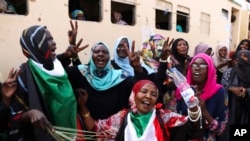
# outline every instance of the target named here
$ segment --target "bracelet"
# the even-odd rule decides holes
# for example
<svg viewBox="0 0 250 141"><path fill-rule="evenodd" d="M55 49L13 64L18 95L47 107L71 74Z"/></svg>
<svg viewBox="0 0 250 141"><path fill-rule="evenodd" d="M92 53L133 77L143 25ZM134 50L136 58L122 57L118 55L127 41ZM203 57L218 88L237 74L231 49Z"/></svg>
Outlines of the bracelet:
<svg viewBox="0 0 250 141"><path fill-rule="evenodd" d="M87 113L82 116L85 118L91 117L90 116L90 112L88 111Z"/></svg>
<svg viewBox="0 0 250 141"><path fill-rule="evenodd" d="M160 57L159 62L164 63L168 62L167 58L166 60L162 60Z"/></svg>
<svg viewBox="0 0 250 141"><path fill-rule="evenodd" d="M201 117L202 116L200 107L197 108L199 109L195 112L193 112L188 109L188 116L190 121L194 122L198 121ZM194 118L196 119L193 119Z"/></svg>

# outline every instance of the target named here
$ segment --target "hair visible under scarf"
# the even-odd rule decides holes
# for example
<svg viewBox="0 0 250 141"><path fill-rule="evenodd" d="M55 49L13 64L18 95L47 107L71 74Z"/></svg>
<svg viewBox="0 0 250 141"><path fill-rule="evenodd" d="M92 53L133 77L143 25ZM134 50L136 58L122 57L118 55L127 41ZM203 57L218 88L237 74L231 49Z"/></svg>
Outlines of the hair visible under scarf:
<svg viewBox="0 0 250 141"><path fill-rule="evenodd" d="M150 84L154 85L157 90L157 96L159 93L157 87L152 81L148 80L141 80L137 82L136 82L133 87L132 90L132 91L129 98L129 102L131 110L135 113L137 112L136 103L135 104L135 99L134 99L136 94L138 93L145 84Z"/></svg>
<svg viewBox="0 0 250 141"><path fill-rule="evenodd" d="M201 99L205 101L214 95L222 86L216 82L216 70L211 57L206 54L202 53L200 53L193 57L193 58L190 63L191 64L198 58L202 58L207 64L208 65L207 70L207 77L205 85L203 89L203 93L200 96ZM194 83L192 77L193 76L192 71L191 65L188 66L187 77L187 81L190 85L194 85ZM179 92L176 94L177 99L181 99L181 96Z"/></svg>
<svg viewBox="0 0 250 141"><path fill-rule="evenodd" d="M29 58L39 63L43 64L43 67L49 70L53 69L53 61L50 57L50 50L48 44L48 40L46 36L46 28L45 26L41 26L35 25L37 26L32 26L24 30L20 38L20 46L21 44L23 54L28 58Z"/></svg>
<svg viewBox="0 0 250 141"><path fill-rule="evenodd" d="M239 78L240 82L241 82L243 87L249 87L250 83L250 70L249 72L250 68L250 51L248 50L240 50L242 51L238 52L237 57L238 55L238 62L236 66L236 72ZM243 60L240 56L241 53L245 53L248 58L248 61Z"/></svg>
<svg viewBox="0 0 250 141"><path fill-rule="evenodd" d="M185 63L186 58L187 60L188 55L187 54L185 55L184 56L179 54L178 51L177 46L180 41L185 41L186 44L188 48L187 51L189 48L189 46L187 41L182 38L179 38L175 40L174 41L172 45L171 50L172 54L177 61L182 65L186 64Z"/></svg>

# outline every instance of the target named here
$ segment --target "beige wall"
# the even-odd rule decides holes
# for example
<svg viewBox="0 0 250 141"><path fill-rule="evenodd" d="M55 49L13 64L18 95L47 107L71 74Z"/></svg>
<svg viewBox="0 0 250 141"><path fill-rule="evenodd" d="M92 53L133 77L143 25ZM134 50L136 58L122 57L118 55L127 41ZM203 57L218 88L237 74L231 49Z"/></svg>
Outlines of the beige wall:
<svg viewBox="0 0 250 141"><path fill-rule="evenodd" d="M173 12L175 13L179 4L190 9L190 33L179 33L175 31L175 22L176 18L174 14L172 25L174 27L172 31L158 30L154 28L155 17L155 0L135 0L136 6L136 24L133 26L123 26L112 24L110 22L110 0L104 0L103 9L103 19L100 23L87 21L83 22L78 22L79 27L78 34L79 39L84 37L83 44L89 44L91 45L98 41L105 41L110 47L113 53L113 45L115 40L118 36L125 35L132 39L136 40L136 46L138 50L145 38L145 34L152 32L161 34L167 37L176 38L180 37L186 39L190 45L190 55L193 55L193 47L200 42L204 42L208 43L212 46L215 47L218 42L228 42L230 33L229 27L230 23L230 18L227 20L221 18L221 8L225 9L229 11L229 18L232 7L237 10L239 10L238 15L239 17L243 15L240 10L240 6L233 3L227 0L220 0L220 3L216 0L204 1L206 0L168 0L168 2L172 4ZM46 25L51 32L57 44L57 53L63 52L67 47L68 43L67 32L70 27L68 13L68 0L61 0L57 1L51 0L28 0L29 13L27 16L2 14L0 12L0 45L1 49L0 54L0 80L6 77L10 68L17 67L27 59L23 56L19 42L19 38L23 29L32 25ZM211 22L210 35L206 35L200 34L199 24L200 13L202 12L210 14ZM246 23L239 18L234 31L234 42L238 42L246 34L244 33ZM85 63L88 61L89 57L90 47L80 53L81 60ZM248 22L248 16L245 22Z"/></svg>

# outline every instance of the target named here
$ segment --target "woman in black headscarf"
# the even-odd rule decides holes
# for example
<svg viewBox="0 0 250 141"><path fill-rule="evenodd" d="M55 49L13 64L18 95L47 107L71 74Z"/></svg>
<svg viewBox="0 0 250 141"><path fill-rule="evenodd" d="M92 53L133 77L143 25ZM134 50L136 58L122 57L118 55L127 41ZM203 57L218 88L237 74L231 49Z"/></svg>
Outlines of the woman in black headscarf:
<svg viewBox="0 0 250 141"><path fill-rule="evenodd" d="M237 53L237 63L234 68L229 68L223 75L222 81L222 85L228 90L229 102L229 125L236 124L249 124L250 118L250 70L250 51L246 50L242 50Z"/></svg>

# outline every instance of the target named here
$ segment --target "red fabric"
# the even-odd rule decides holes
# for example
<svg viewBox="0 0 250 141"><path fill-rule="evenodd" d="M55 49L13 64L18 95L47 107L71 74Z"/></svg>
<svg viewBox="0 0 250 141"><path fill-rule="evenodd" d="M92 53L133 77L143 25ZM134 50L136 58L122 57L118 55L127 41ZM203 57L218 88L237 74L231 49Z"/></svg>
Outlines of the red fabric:
<svg viewBox="0 0 250 141"><path fill-rule="evenodd" d="M83 128L80 121L79 116L77 116L77 130L83 130ZM84 136L84 134L79 132L76 134L81 135L81 138L85 137ZM76 139L76 141L86 141L83 139Z"/></svg>
<svg viewBox="0 0 250 141"><path fill-rule="evenodd" d="M154 121L155 131L156 135L154 136L156 136L158 141L165 141L164 138L163 132L159 122L158 121L156 117ZM167 131L165 131L167 135L169 141L169 133L167 129L165 130Z"/></svg>
<svg viewBox="0 0 250 141"><path fill-rule="evenodd" d="M157 87L152 81L148 80L141 80L137 82L133 87L132 91L136 94L137 94L144 85L148 83L153 84L157 89Z"/></svg>

